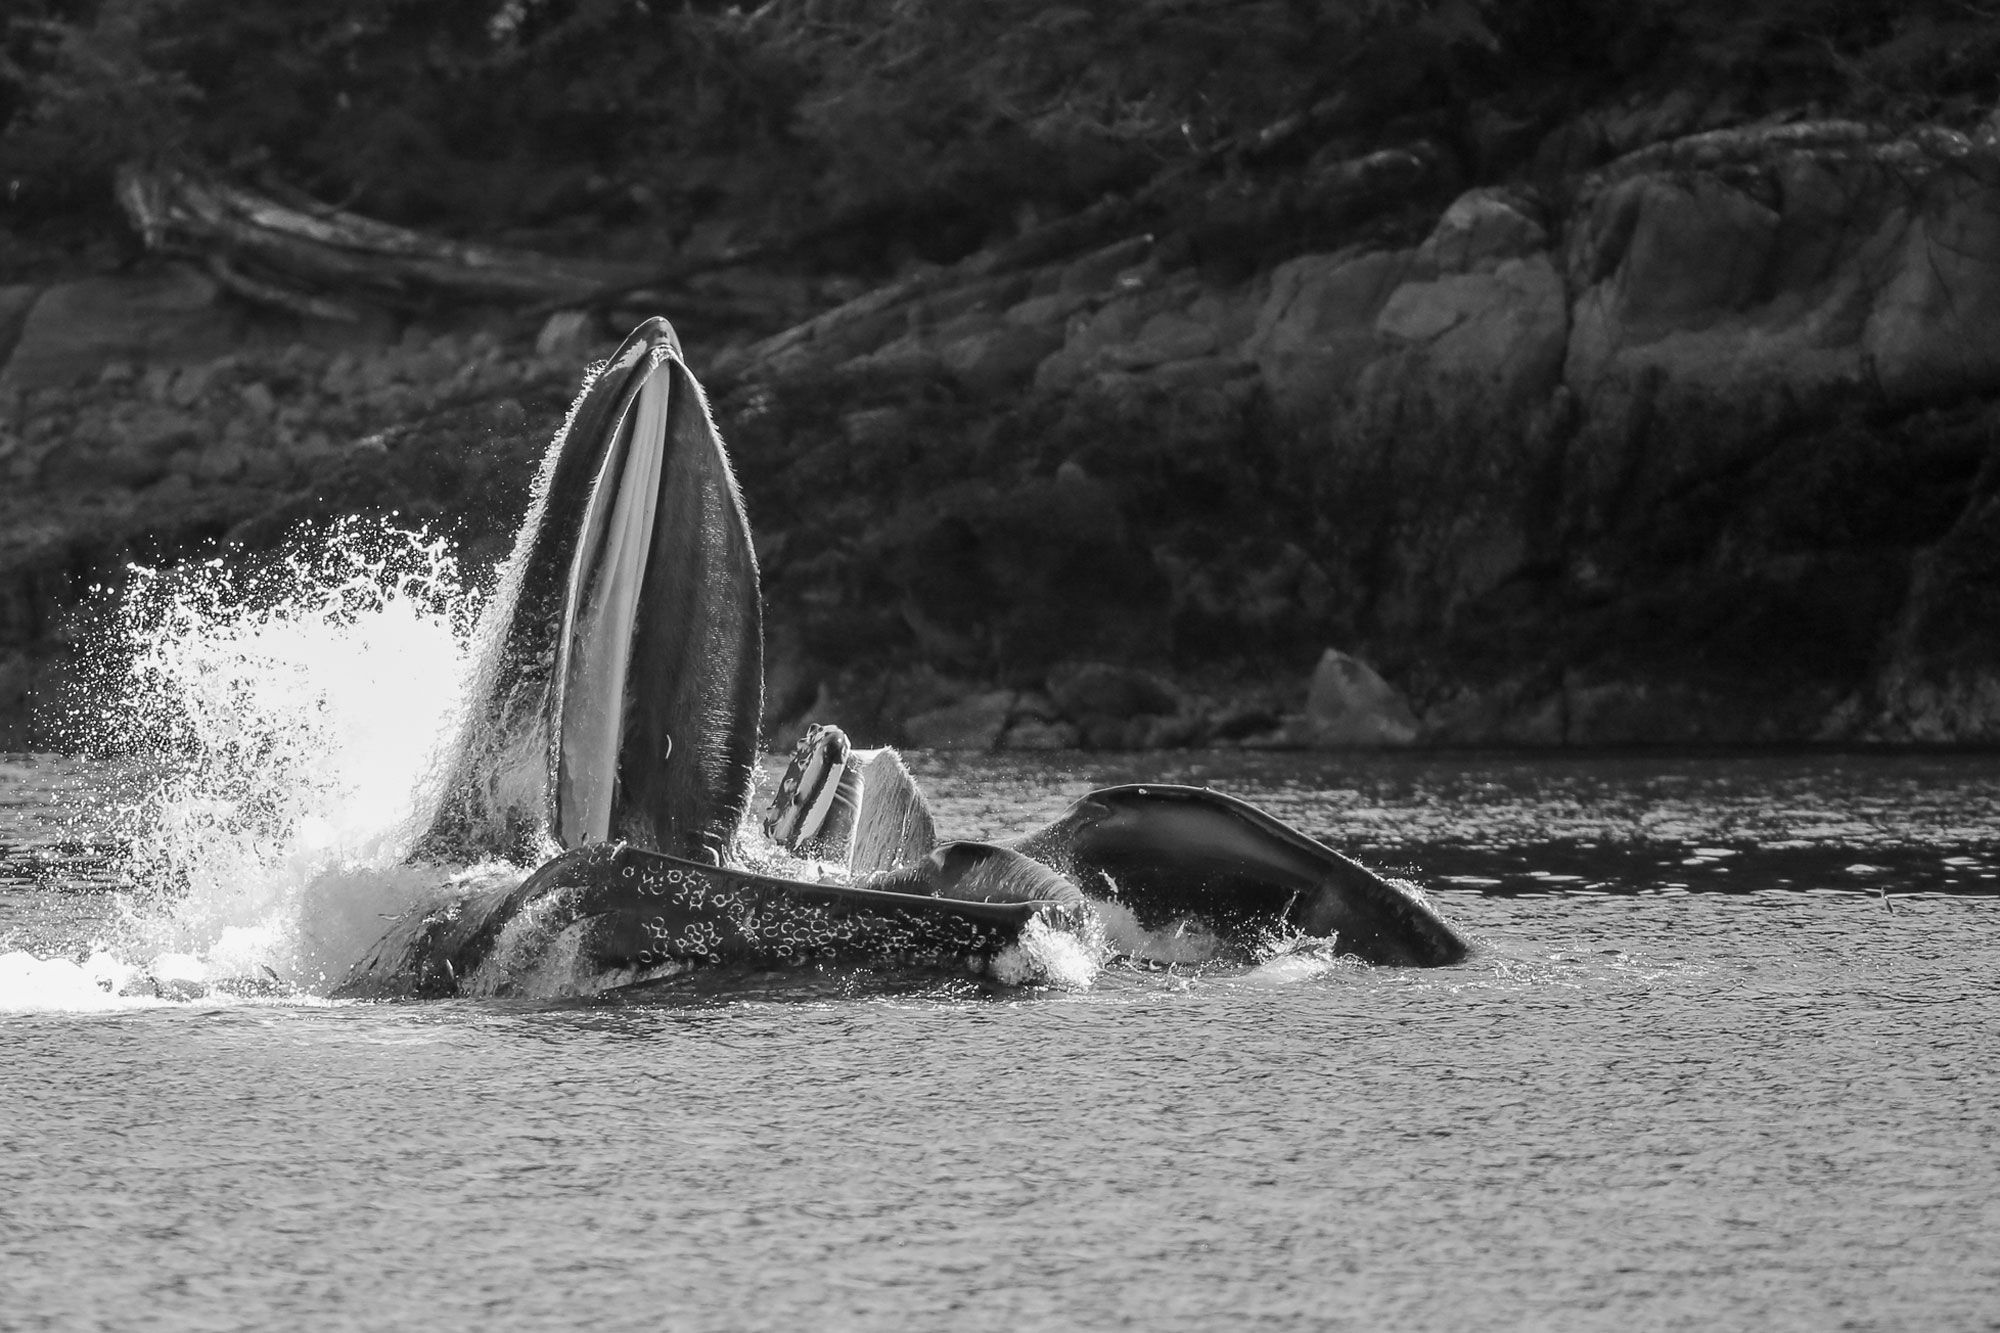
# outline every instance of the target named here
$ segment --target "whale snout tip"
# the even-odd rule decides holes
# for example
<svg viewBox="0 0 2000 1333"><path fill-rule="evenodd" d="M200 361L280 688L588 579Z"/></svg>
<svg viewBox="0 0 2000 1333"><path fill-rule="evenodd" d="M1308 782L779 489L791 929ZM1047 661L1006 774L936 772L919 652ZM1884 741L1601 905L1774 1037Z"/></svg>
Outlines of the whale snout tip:
<svg viewBox="0 0 2000 1333"><path fill-rule="evenodd" d="M631 336L635 340L650 348L664 348L677 358L684 358L683 350L676 331L664 316L654 315L639 324Z"/></svg>

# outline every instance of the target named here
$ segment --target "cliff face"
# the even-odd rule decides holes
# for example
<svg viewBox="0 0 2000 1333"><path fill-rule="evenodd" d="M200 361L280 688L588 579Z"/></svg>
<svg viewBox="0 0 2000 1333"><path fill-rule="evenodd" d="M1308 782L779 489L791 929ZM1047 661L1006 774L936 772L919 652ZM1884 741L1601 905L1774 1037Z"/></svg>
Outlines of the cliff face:
<svg viewBox="0 0 2000 1333"><path fill-rule="evenodd" d="M1115 218L914 274L776 336L704 358L759 538L769 602L773 714L832 713L887 738L990 744L1156 744L1357 734L1456 743L2000 739L2000 453L2000 148L1975 138L1822 122L1683 137L1640 149L1591 174L1431 197L1402 188L1396 226L1355 202L1427 177L1421 154L1389 152L1324 167L1297 194L1323 215L1354 213L1349 242L1244 273L1207 255L1196 225L1133 235ZM228 534L255 547L296 517L370 507L451 518L480 553L497 551L583 349L548 345L540 357L446 335L346 352L249 348L190 280L123 347L79 335L72 289L0 292L0 326L20 330L0 389L13 389L0 584L0 746L27 741L28 696L65 670L61 627L75 590L134 548L169 556ZM1283 723L1304 699L1306 670L1329 643L1366 658L1402 693L1392 727L1349 733ZM1441 198L1413 227L1410 199ZM700 368L701 331L682 328Z"/></svg>
<svg viewBox="0 0 2000 1333"><path fill-rule="evenodd" d="M1218 282L1171 247L1127 243L1066 264L942 285L944 291L766 344L724 363L753 382L730 401L756 410L736 435L798 543L771 563L771 591L803 630L804 676L830 675L855 644L897 639L936 666L1031 688L1051 660L1079 656L1301 672L1321 641L1358 650L1411 696L1424 739L1454 743L1999 739L1990 574L2000 358L2000 165L1991 145L1940 132L1893 137L1847 123L1696 135L1646 149L1548 195L1480 188L1453 199L1420 243L1303 254L1240 282ZM875 483L861 512L816 467L875 468L901 448L908 468ZM813 401L766 431L755 414L809 386Z"/></svg>

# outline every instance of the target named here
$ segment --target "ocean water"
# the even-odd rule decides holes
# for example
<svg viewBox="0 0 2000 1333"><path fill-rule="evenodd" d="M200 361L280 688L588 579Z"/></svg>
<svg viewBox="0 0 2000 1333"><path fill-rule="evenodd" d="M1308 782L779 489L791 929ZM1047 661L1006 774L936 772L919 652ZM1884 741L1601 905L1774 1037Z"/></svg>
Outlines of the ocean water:
<svg viewBox="0 0 2000 1333"><path fill-rule="evenodd" d="M1001 834L1051 816L1088 787L1127 779L1201 781L1247 797L1371 863L1415 878L1479 947L1465 965L1434 971L1378 969L1300 949L1251 965L1140 966L1105 957L1054 984L1007 988L970 976L798 972L689 978L629 995L507 1003L339 1004L315 998L313 978L395 898L381 829L270 815L246 832L133 766L20 755L0 760L0 1328L952 1328L985 1329L2000 1328L2000 757L1971 755L1218 755L912 758L952 835ZM294 750L283 767L325 802L343 790ZM190 849L218 839L232 854L204 862Z"/></svg>
<svg viewBox="0 0 2000 1333"><path fill-rule="evenodd" d="M0 1330L353 1328L846 1329L2000 1328L2000 757L1988 755L1440 755L910 756L949 837L997 836L1047 821L1089 788L1124 781L1195 781L1238 794L1385 870L1415 879L1478 947L1465 964L1432 972L1367 967L1296 939L1224 965L1195 931L1146 939L1144 964L1088 933L1029 939L1006 975L804 970L699 974L595 996L553 975L536 1000L366 1004L324 998L394 918L452 887L408 862L482 649L481 598L438 541L349 526L269 569L203 566L135 578L69 719L92 751L145 759L0 757ZM495 862L452 869L458 882L510 884L527 868Z"/></svg>

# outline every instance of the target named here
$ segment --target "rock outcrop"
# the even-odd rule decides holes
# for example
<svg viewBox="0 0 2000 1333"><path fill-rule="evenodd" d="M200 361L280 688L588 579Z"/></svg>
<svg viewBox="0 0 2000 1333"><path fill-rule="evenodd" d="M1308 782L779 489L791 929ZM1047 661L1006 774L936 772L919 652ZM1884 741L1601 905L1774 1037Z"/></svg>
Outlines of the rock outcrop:
<svg viewBox="0 0 2000 1333"><path fill-rule="evenodd" d="M275 327L221 303L212 284L182 270L130 280L94 279L35 290L0 382L0 749L90 743L60 719L101 606L92 589L117 592L133 562L156 565L233 550L249 561L273 550L295 526L357 513L390 514L452 534L474 567L506 552L538 458L574 387L579 367L573 357L536 358L481 332L371 341L367 332Z"/></svg>
<svg viewBox="0 0 2000 1333"><path fill-rule="evenodd" d="M930 287L909 303L867 306L872 346L859 319L822 318L842 335L824 361L796 334L738 355L733 369L761 405L810 393L888 397L944 381L968 345L1004 334L1012 353L889 432L905 450L965 440L964 469L1006 461L975 508L998 514L1042 479L1089 478L1108 541L1061 577L1017 563L1005 581L933 583L924 624L956 616L949 656L961 670L1032 686L1069 631L1041 622L1010 633L1002 609L1074 601L1094 570L1121 570L1114 594L1085 604L1123 609L1146 594L1133 557L1142 550L1165 588L1163 621L1135 621L1091 650L1136 665L1278 661L1296 692L1319 643L1342 642L1380 664L1412 700L1414 735L1451 743L1757 742L1779 740L1994 739L1995 656L1981 620L1950 608L1983 602L1992 431L2000 417L2000 162L1993 146L1937 130L1894 135L1842 121L1706 132L1642 148L1554 194L1484 186L1451 199L1424 236L1295 256L1245 280L1219 280L1172 238L1127 240L1057 266ZM995 563L1008 540L993 530L958 549L962 569ZM864 555L848 577L902 577ZM794 434L813 434L811 409L779 417ZM889 487L931 485L921 466Z"/></svg>
<svg viewBox="0 0 2000 1333"><path fill-rule="evenodd" d="M2000 740L2000 230L2000 149L1946 132L1817 122L1629 140L1634 151L1594 171L1439 195L1417 227L1415 200L1438 181L1420 153L1381 153L1337 173L1350 242L1243 270L1205 255L1199 226L1117 235L1118 210L900 279L773 337L721 350L705 361L759 537L770 608L773 718L832 708L859 738L982 748L1191 744L1554 743ZM145 542L166 555L224 535L265 542L292 517L372 505L437 519L486 494L464 531L495 553L532 454L599 327L573 317L544 330L542 353L441 333L335 351L296 335L259 351L196 277L168 272L120 297L99 286L1 291L0 465L9 481L0 596L0 745L24 743L23 697L63 656L57 624L77 582Z"/></svg>

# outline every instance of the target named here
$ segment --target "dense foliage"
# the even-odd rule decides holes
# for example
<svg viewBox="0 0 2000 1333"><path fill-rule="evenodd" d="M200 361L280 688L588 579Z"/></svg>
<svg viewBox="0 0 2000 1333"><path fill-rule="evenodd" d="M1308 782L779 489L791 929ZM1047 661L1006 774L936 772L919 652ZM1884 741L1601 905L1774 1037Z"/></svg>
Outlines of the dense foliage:
<svg viewBox="0 0 2000 1333"><path fill-rule="evenodd" d="M813 237L831 262L867 267L951 254L1314 108L1351 134L1386 132L1412 116L1451 132L1488 107L1542 130L1591 102L1633 91L1729 86L1745 113L1816 107L1969 121L2000 94L1997 0L1023 0L771 0L754 8L687 0L13 0L0 39L0 165L15 226L116 227L107 184L119 163L168 161L295 188L397 221L575 246L625 227L631 237L714 246Z"/></svg>

